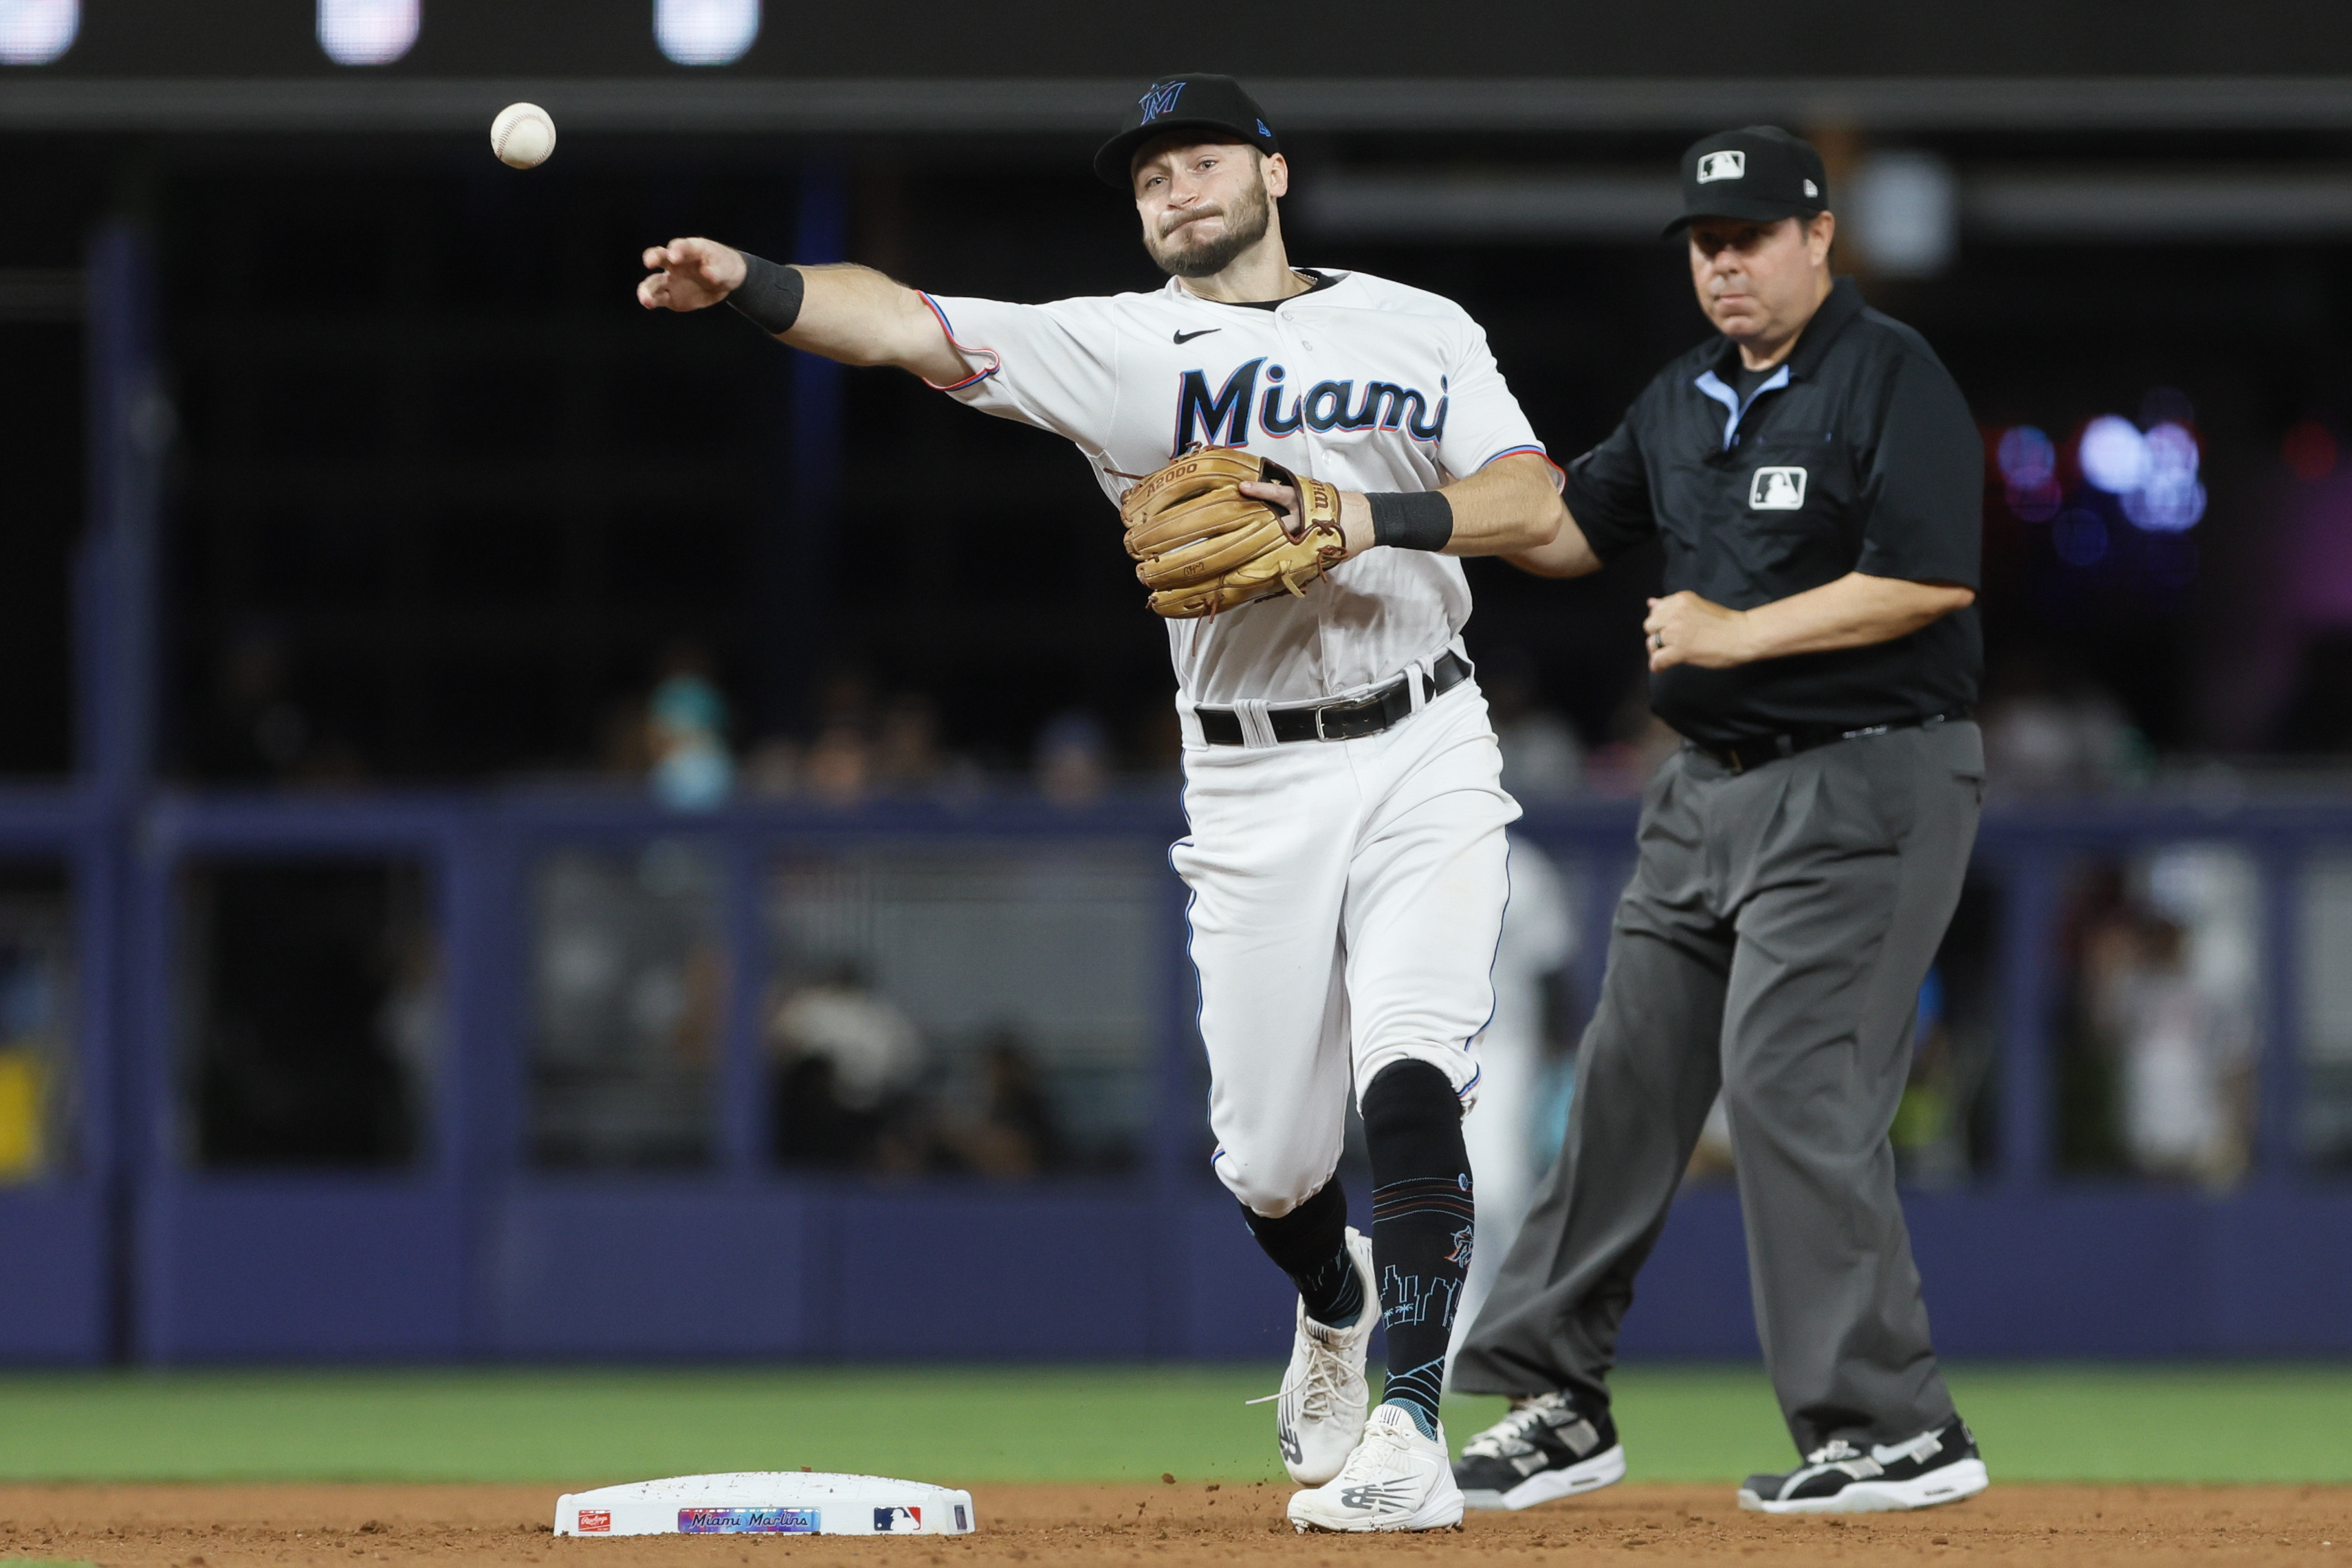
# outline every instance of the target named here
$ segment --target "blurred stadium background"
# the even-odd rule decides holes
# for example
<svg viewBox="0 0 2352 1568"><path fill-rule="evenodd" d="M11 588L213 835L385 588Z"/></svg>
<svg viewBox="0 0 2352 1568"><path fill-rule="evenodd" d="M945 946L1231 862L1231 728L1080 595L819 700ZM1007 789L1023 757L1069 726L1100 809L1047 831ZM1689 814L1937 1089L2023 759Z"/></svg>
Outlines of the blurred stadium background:
<svg viewBox="0 0 2352 1568"><path fill-rule="evenodd" d="M1659 363L1705 332L1663 222L1676 150L1707 129L1769 120L1814 137L1831 161L1843 267L1952 364L1984 428L1992 791L1976 873L1929 988L1896 1144L1941 1347L1960 1357L2342 1356L2352 1345L2352 13L2320 2L1552 6L1489 0L1444 12L1368 0L1327 26L1286 11L1242 47L1047 3L805 9L726 0L0 0L0 1362L39 1364L596 1358L1277 1359L1289 1304L1209 1175L1177 886L1162 858L1180 824L1165 653L1087 472L1055 438L970 414L903 378L784 354L733 317L647 318L630 298L643 245L702 232L796 260L859 259L939 292L1034 298L1155 286L1124 203L1088 176L1085 155L1145 78L1192 66L1241 71L1278 120L1300 183L1284 215L1301 262L1396 276L1468 306L1555 455L1595 443ZM1470 643L1501 719L1525 853L1556 868L1553 929L1507 977L1528 1025L1527 1088L1496 1136L1533 1161L1558 1134L1641 781L1664 742L1645 716L1637 626L1652 566L1562 586L1476 562ZM1744 1259L1725 1153L1704 1148L1627 1328L1636 1359L1752 1355ZM490 159L489 117L520 98L551 110L559 150L530 173Z"/></svg>

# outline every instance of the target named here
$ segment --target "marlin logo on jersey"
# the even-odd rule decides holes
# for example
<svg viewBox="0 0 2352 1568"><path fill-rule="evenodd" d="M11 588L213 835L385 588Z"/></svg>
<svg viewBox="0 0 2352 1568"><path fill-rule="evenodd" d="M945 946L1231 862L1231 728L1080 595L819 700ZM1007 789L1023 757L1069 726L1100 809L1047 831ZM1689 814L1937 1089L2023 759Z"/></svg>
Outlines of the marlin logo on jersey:
<svg viewBox="0 0 2352 1568"><path fill-rule="evenodd" d="M1381 380L1365 381L1360 392L1355 380L1320 382L1283 406L1286 370L1260 357L1233 371L1213 396L1205 370L1191 370L1181 375L1171 458L1196 442L1239 447L1248 444L1253 412L1267 435L1280 438L1305 428L1316 431L1403 430L1415 441L1434 442L1442 438L1450 402L1444 379L1433 413L1428 397L1419 389ZM1267 385L1260 397L1257 383L1262 371Z"/></svg>
<svg viewBox="0 0 2352 1568"><path fill-rule="evenodd" d="M1162 84L1154 84L1139 101L1141 111L1141 123L1147 124L1173 111L1186 85L1182 80Z"/></svg>

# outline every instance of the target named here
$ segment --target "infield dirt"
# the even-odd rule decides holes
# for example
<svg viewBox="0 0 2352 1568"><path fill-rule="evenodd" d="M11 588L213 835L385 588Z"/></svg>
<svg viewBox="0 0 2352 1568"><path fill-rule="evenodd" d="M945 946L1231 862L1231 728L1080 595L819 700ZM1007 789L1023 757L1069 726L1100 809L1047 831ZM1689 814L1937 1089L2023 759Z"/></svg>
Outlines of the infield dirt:
<svg viewBox="0 0 2352 1568"><path fill-rule="evenodd" d="M1979 1499L1927 1512L1834 1521L1769 1519L1738 1511L1727 1486L1630 1485L1518 1514L1472 1513L1461 1532L1408 1536L1297 1536L1281 1516L1288 1489L1269 1484L1194 1482L1157 1485L982 1485L972 1488L982 1529L966 1538L660 1537L602 1541L551 1537L549 1527L558 1487L68 1485L0 1487L0 1559L93 1563L103 1568L303 1568L544 1563L553 1568L785 1568L785 1564L931 1565L1143 1563L1154 1568L1335 1567L1349 1563L1567 1563L1635 1552L1647 1560L1675 1563L1863 1562L1943 1558L2042 1563L2352 1563L2352 1487L1998 1486Z"/></svg>

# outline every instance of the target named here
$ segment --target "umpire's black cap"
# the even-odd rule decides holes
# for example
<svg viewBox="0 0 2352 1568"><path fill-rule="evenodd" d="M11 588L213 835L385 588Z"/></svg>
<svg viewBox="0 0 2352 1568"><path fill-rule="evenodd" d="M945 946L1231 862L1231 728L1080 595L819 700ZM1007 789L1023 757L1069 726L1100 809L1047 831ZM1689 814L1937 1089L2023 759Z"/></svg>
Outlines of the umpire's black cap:
<svg viewBox="0 0 2352 1568"><path fill-rule="evenodd" d="M1139 99L1120 132L1103 144L1095 156L1093 169L1105 183L1123 190L1129 188L1134 154L1146 141L1170 131L1192 130L1223 131L1234 141L1249 142L1269 155L1280 152L1279 144L1258 105L1233 78L1220 75L1187 73L1155 81Z"/></svg>
<svg viewBox="0 0 2352 1568"><path fill-rule="evenodd" d="M1812 145L1776 126L1754 126L1712 134L1696 142L1683 154L1681 168L1684 212L1663 231L1670 238L1696 218L1714 217L1770 222L1794 215L1810 216L1829 207L1828 186L1822 160Z"/></svg>

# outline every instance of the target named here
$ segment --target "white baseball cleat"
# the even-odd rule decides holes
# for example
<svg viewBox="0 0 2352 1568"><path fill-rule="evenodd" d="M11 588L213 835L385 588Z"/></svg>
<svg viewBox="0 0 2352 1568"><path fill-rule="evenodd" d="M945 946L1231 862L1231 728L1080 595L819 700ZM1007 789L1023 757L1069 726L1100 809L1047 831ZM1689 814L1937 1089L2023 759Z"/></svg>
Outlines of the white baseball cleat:
<svg viewBox="0 0 2352 1568"><path fill-rule="evenodd" d="M1307 1317L1303 1301L1298 1305L1293 1352L1277 1400L1277 1438L1289 1476L1301 1485L1317 1486L1339 1475L1364 1431L1370 1401L1365 1365L1369 1338L1381 1313L1370 1239L1350 1227L1345 1232L1345 1246L1360 1277L1362 1304L1356 1323L1344 1329L1322 1325Z"/></svg>
<svg viewBox="0 0 2352 1568"><path fill-rule="evenodd" d="M1454 1479L1442 1426L1434 1437L1423 1436L1411 1412L1395 1404L1383 1404L1372 1413L1362 1437L1336 1478L1320 1487L1294 1494L1286 1512L1297 1531L1421 1531L1459 1528L1465 1500Z"/></svg>

